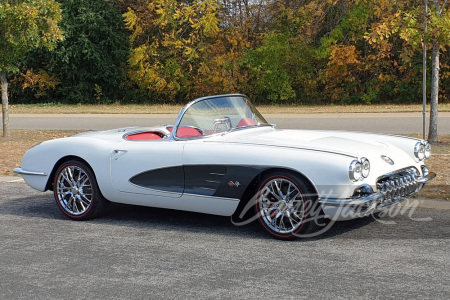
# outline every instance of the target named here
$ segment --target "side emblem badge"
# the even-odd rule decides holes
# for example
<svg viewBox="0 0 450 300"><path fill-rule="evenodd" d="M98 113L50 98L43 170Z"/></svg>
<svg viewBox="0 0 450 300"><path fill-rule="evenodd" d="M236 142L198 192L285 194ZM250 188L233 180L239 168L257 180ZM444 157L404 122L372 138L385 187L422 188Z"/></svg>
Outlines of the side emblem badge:
<svg viewBox="0 0 450 300"><path fill-rule="evenodd" d="M234 182L232 181L231 181L227 184L231 187L235 186L233 187L239 187L241 185L239 181Z"/></svg>
<svg viewBox="0 0 450 300"><path fill-rule="evenodd" d="M391 165L394 165L394 161L390 158L388 156L382 155L381 154L381 158L387 163Z"/></svg>

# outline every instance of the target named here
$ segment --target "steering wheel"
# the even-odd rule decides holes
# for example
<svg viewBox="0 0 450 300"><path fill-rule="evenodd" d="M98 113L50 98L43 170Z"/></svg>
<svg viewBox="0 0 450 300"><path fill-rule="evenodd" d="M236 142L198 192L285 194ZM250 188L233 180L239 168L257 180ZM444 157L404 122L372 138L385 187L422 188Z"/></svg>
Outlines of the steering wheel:
<svg viewBox="0 0 450 300"><path fill-rule="evenodd" d="M214 122L214 131L215 133L224 131L225 130L220 130L219 126L221 125L225 125L226 127L226 131L227 131L231 130L232 126L231 119L227 116L225 116L219 119L215 119Z"/></svg>

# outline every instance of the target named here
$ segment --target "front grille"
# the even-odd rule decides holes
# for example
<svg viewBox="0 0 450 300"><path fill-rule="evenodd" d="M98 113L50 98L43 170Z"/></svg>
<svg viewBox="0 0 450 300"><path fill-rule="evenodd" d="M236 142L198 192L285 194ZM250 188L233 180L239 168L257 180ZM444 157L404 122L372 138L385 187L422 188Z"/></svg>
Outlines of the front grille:
<svg viewBox="0 0 450 300"><path fill-rule="evenodd" d="M422 188L423 184L419 180L421 176L416 168L410 167L393 173L382 176L377 182L377 189L385 196L380 204L388 204L392 202L395 202L403 198L409 197L415 194Z"/></svg>

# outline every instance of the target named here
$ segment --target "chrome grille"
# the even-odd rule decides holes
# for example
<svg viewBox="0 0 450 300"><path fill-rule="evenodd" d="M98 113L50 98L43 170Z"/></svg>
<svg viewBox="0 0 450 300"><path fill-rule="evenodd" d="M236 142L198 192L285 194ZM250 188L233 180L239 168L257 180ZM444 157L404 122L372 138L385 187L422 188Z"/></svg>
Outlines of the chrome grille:
<svg viewBox="0 0 450 300"><path fill-rule="evenodd" d="M412 167L410 168L404 169L391 174L387 174L381 177L377 182L377 189L385 196L380 204L388 204L399 200L406 197L409 197L415 194L422 188L423 184L420 180L421 176L416 168Z"/></svg>

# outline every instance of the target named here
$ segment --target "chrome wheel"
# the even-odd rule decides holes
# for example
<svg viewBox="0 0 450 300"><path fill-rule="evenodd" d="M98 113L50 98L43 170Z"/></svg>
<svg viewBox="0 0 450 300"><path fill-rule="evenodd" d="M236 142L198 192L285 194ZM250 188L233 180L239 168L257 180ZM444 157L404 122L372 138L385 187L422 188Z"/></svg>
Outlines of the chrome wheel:
<svg viewBox="0 0 450 300"><path fill-rule="evenodd" d="M94 195L92 181L90 177L84 169L76 165L65 165L58 173L55 182L55 196L58 203L65 213L74 216L81 216L90 210Z"/></svg>
<svg viewBox="0 0 450 300"><path fill-rule="evenodd" d="M305 200L298 186L287 177L272 177L261 186L257 201L257 207L260 219L263 225L267 227L271 231L276 234L286 235L290 235L294 233L304 225L306 205L305 204Z"/></svg>

